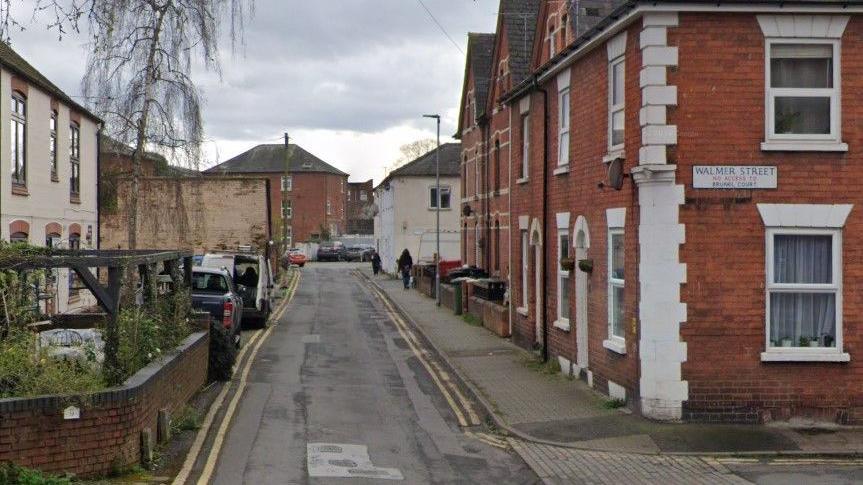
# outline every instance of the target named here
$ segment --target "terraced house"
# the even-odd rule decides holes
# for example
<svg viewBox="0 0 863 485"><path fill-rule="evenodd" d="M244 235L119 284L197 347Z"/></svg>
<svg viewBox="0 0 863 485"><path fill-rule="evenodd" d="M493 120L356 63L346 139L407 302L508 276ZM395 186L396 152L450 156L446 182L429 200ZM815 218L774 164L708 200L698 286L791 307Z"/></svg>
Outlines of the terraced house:
<svg viewBox="0 0 863 485"><path fill-rule="evenodd" d="M102 122L98 118L73 100L5 43L0 42L0 96L6 101L0 104L0 163L7 168L0 180L0 233L5 241L26 242L34 245L68 248L96 248L98 239L97 187L98 133ZM88 290L80 290L75 273L61 268L48 273L46 293L52 296L43 302L43 310L50 314L60 313L95 304Z"/></svg>
<svg viewBox="0 0 863 485"><path fill-rule="evenodd" d="M514 342L538 349L593 386L654 419L759 422L805 415L854 424L862 420L863 301L855 289L861 269L861 193L853 168L862 161L854 145L863 143L860 46L863 41L863 6L850 2L543 1L538 7L528 75L501 94L488 96L487 108L499 100L524 123L507 138L510 150L510 304ZM470 120L476 80L468 81L461 121ZM469 67L478 51L478 42L472 39Z"/></svg>

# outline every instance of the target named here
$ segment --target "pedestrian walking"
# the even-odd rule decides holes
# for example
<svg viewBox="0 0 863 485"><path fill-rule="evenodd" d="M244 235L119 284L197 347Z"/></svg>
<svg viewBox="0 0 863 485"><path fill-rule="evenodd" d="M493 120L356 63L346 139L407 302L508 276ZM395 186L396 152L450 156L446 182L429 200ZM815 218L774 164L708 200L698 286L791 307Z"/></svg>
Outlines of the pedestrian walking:
<svg viewBox="0 0 863 485"><path fill-rule="evenodd" d="M413 261L412 257L409 252L408 249L404 249L401 255L398 260L398 267L401 272L402 277L405 291L406 290L410 289L411 269L413 265Z"/></svg>
<svg viewBox="0 0 863 485"><path fill-rule="evenodd" d="M381 260L380 256L376 250L374 250L372 256L371 260L372 264L372 267L374 275L378 275L381 269Z"/></svg>

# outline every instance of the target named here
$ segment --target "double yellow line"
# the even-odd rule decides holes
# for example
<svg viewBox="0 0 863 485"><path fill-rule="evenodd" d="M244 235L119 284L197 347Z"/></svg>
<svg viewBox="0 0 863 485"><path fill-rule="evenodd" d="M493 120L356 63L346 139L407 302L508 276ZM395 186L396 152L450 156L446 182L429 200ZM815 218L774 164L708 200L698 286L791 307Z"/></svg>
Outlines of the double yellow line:
<svg viewBox="0 0 863 485"><path fill-rule="evenodd" d="M388 316L395 325L403 339L407 342L410 349L430 375L455 415L461 427L477 426L482 423L472 404L463 394L448 372L444 370L425 348L415 334L395 309L387 297L374 285L367 282L367 286L370 290L384 305ZM358 278L365 278L357 274Z"/></svg>
<svg viewBox="0 0 863 485"><path fill-rule="evenodd" d="M289 283L286 297L271 317L271 322L265 332L257 332L243 348L238 356L237 361L242 363L242 370L238 385L218 429L200 477L196 483L200 485L207 485L212 477L229 426L236 411L239 401L243 394L251 367L262 345L267 339L283 315L294 296L300 281L300 273L295 270L294 275ZM228 383L222 389L210 408L181 469L171 485L184 485L189 478L218 412L232 386ZM243 361L245 354L252 348L249 358Z"/></svg>

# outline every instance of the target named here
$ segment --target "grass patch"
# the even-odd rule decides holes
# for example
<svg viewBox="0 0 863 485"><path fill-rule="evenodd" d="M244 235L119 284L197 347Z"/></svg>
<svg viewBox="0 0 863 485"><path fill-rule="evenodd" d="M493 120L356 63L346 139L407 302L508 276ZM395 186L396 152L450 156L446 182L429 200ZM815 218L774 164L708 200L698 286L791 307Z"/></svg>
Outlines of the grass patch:
<svg viewBox="0 0 863 485"><path fill-rule="evenodd" d="M529 369L545 375L558 375L561 371L560 364L556 358L550 358L547 362L543 363L541 359L533 356L527 356L522 359L522 364Z"/></svg>
<svg viewBox="0 0 863 485"><path fill-rule="evenodd" d="M606 400L603 404L604 409L616 409L623 408L626 404L625 400L617 398Z"/></svg>
<svg viewBox="0 0 863 485"><path fill-rule="evenodd" d="M482 321L477 317L469 313L462 314L462 318L468 325L478 327L482 327Z"/></svg>
<svg viewBox="0 0 863 485"><path fill-rule="evenodd" d="M202 421L200 412L193 407L187 405L177 413L177 415L171 422L172 434L184 431L200 430Z"/></svg>
<svg viewBox="0 0 863 485"><path fill-rule="evenodd" d="M68 477L51 475L40 471L23 467L9 463L0 465L0 484L5 485L72 485L72 480Z"/></svg>

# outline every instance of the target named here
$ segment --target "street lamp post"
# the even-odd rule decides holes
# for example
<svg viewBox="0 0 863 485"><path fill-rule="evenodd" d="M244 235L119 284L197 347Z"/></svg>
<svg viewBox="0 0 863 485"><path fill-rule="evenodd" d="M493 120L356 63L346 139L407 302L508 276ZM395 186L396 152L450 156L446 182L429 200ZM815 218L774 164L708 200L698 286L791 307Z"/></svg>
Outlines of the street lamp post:
<svg viewBox="0 0 863 485"><path fill-rule="evenodd" d="M435 265L435 297L437 306L441 305L440 286L440 218L441 205L440 170L440 126L441 122L440 115L435 114L431 115L423 115L424 118L431 118L436 120L437 129L436 166L435 164L436 186L436 242Z"/></svg>

